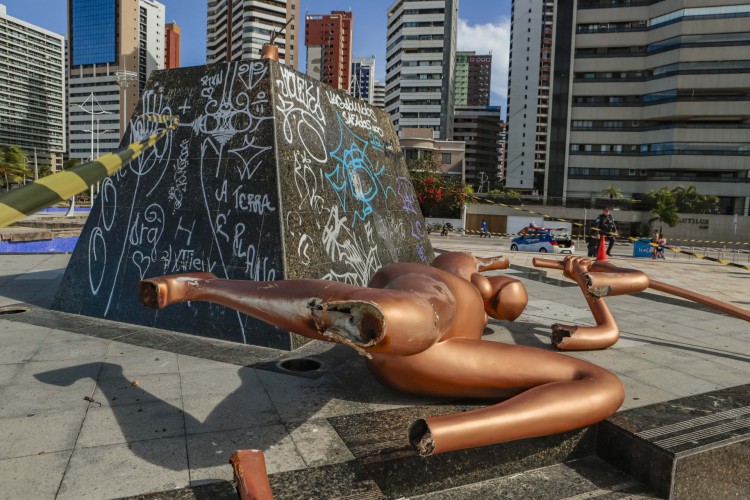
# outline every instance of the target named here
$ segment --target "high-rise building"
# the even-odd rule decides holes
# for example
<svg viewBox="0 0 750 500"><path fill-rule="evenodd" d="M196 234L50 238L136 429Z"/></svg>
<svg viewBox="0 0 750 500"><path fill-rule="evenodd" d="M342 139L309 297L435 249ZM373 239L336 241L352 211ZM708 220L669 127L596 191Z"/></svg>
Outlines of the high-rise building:
<svg viewBox="0 0 750 500"><path fill-rule="evenodd" d="M117 148L149 74L156 69L163 69L165 64L164 5L154 0L68 0L69 44L68 88L69 108L69 152L71 158L85 159L103 154Z"/></svg>
<svg viewBox="0 0 750 500"><path fill-rule="evenodd" d="M547 156L551 70L554 5L554 0L519 2L514 0L512 4L512 14L507 108L508 140L505 169L505 187L538 194L544 193L547 164ZM571 0L561 2L567 5Z"/></svg>
<svg viewBox="0 0 750 500"><path fill-rule="evenodd" d="M176 68L180 67L181 43L181 31L180 26L173 22L165 25L165 68L168 69Z"/></svg>
<svg viewBox="0 0 750 500"><path fill-rule="evenodd" d="M386 60L386 87L385 110L390 113L397 132L404 128L431 128L436 138L451 140L453 135L454 91L456 40L458 13L458 0L397 0L388 8Z"/></svg>
<svg viewBox="0 0 750 500"><path fill-rule="evenodd" d="M492 54L482 55L478 55L473 51L460 51L456 53L455 106L489 106L490 100Z"/></svg>
<svg viewBox="0 0 750 500"><path fill-rule="evenodd" d="M373 88L373 99L372 103L374 107L384 109L385 93L385 85L383 82L375 81Z"/></svg>
<svg viewBox="0 0 750 500"><path fill-rule="evenodd" d="M458 51L456 53L455 82L455 106L463 106L467 105L468 93L468 83L469 67L468 58L470 54L474 54L474 52Z"/></svg>
<svg viewBox="0 0 750 500"><path fill-rule="evenodd" d="M514 2L513 40L508 118L509 122L508 177L525 183L511 187L527 188L529 159L528 146L536 123L543 121L548 128L545 164L534 184L547 198L594 198L612 184L627 197L637 198L648 190L693 185L700 194L719 196L721 212L747 214L750 207L750 170L748 166L748 124L750 120L750 68L747 59L749 5L739 0L724 0L627 2L602 0L549 1L549 9L529 23L526 18L529 2ZM518 43L529 30L539 36L535 46ZM548 99L547 114L534 114L535 101ZM541 94L543 87L533 85L547 77L548 95ZM549 57L545 40L548 39L553 67L543 60ZM520 168L519 155L524 151L526 164ZM526 57L531 58L525 75Z"/></svg>
<svg viewBox="0 0 750 500"><path fill-rule="evenodd" d="M353 12L333 11L329 15L305 15L305 43L307 50L307 74L329 85L342 90L350 91L351 85L353 34Z"/></svg>
<svg viewBox="0 0 750 500"><path fill-rule="evenodd" d="M364 100L372 105L374 101L375 67L375 56L367 58L361 58L355 57L352 61L350 94L354 97Z"/></svg>
<svg viewBox="0 0 750 500"><path fill-rule="evenodd" d="M476 192L485 193L496 187L501 176L502 142L503 126L501 108L497 106L457 106L455 110L454 123L454 140L465 142L465 181L474 187Z"/></svg>
<svg viewBox="0 0 750 500"><path fill-rule="evenodd" d="M62 155L65 150L65 104L64 37L8 15L6 7L0 4L0 146L20 146L27 154L32 163L36 152L37 165L47 165L54 169L62 166Z"/></svg>
<svg viewBox="0 0 750 500"><path fill-rule="evenodd" d="M279 47L279 61L293 68L297 67L298 59L300 0L209 0L207 15L207 64L245 59L260 59L262 46L271 40L272 35L277 34L274 43Z"/></svg>

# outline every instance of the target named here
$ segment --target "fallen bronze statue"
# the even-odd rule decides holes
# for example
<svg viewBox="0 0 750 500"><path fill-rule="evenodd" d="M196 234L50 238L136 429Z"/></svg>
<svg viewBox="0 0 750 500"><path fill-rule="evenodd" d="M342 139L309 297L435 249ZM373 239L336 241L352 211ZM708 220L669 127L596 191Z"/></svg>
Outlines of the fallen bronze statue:
<svg viewBox="0 0 750 500"><path fill-rule="evenodd" d="M494 399L502 402L464 413L419 419L408 428L408 439L422 456L567 431L599 422L616 411L624 399L623 386L614 374L588 362L541 349L481 340L488 316L509 321L518 317L527 305L527 294L521 281L505 276L483 276L480 272L508 268L509 260L499 258L481 259L466 253L443 253L430 264L395 263L378 270L366 288L324 280L241 281L219 279L210 273L195 273L152 278L140 282L140 301L148 307L159 308L186 301L206 301L227 306L286 330L314 339L346 344L367 357L367 365L374 376L386 386L409 393L441 397ZM611 290L619 290L618 284L611 284Z"/></svg>
<svg viewBox="0 0 750 500"><path fill-rule="evenodd" d="M535 267L563 270L564 277L570 278L578 284L583 292L586 301L594 317L596 326L579 326L560 324L554 324L552 328L551 341L554 346L562 350L585 350L602 349L612 346L619 338L619 328L603 299L607 297L640 292L649 288L699 303L746 321L750 321L750 312L701 294L651 279L644 272L615 266L607 261L593 261L587 258L570 256L561 261L539 258L532 259Z"/></svg>

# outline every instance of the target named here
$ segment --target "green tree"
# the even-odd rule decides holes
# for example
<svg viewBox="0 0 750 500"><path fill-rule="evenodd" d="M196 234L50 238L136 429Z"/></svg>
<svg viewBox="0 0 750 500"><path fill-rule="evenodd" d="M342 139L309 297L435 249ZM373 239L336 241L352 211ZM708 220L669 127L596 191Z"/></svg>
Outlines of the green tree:
<svg viewBox="0 0 750 500"><path fill-rule="evenodd" d="M27 157L25 152L18 146L0 146L0 175L3 176L4 185L9 191L11 182L19 182L24 179L28 172L27 165Z"/></svg>
<svg viewBox="0 0 750 500"><path fill-rule="evenodd" d="M407 159L406 163L410 173L411 180L424 215L434 217L457 217L471 191L459 181L443 174L440 167L440 163L436 154L422 153L418 159Z"/></svg>
<svg viewBox="0 0 750 500"><path fill-rule="evenodd" d="M613 185L611 185L602 190L602 194L611 200L618 199L622 197L622 193L620 189Z"/></svg>
<svg viewBox="0 0 750 500"><path fill-rule="evenodd" d="M504 188L502 189L494 189L489 191L487 197L491 201L501 203L512 203L519 202L521 198L521 192L511 189Z"/></svg>
<svg viewBox="0 0 750 500"><path fill-rule="evenodd" d="M680 213L714 213L718 211L718 205L719 201L717 196L713 195L702 195L697 192L697 188L693 185L688 185L687 188L680 186L672 190L676 198L677 208Z"/></svg>
<svg viewBox="0 0 750 500"><path fill-rule="evenodd" d="M650 213L653 217L649 219L649 225L659 220L659 232L662 233L662 224L666 224L670 227L674 227L677 223L679 219L678 214L677 203L675 194L667 188L663 187L658 191L651 190L643 195L644 206L650 206Z"/></svg>

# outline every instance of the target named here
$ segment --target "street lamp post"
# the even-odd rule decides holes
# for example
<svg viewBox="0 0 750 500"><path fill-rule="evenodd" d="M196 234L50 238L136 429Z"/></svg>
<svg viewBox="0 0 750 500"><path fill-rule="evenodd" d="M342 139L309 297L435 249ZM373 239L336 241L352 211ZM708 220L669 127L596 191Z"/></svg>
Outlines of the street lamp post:
<svg viewBox="0 0 750 500"><path fill-rule="evenodd" d="M108 114L97 101L95 105L99 106L100 111L95 111L94 106L96 100L93 90L87 99L82 103L76 105L83 111L91 116L90 143L90 156L89 161L93 161L95 159L94 152L94 115ZM73 196L71 204L67 216L71 216L74 214L75 202L75 196ZM91 204L93 207L94 190L94 186L93 183L90 187L90 192ZM90 111L85 108L85 104L91 99L91 109Z"/></svg>
<svg viewBox="0 0 750 500"><path fill-rule="evenodd" d="M135 72L123 69L116 72L115 75L118 83L121 89L124 89L122 110L120 120L120 136L124 135L126 131L128 115L127 102L127 93L131 82L137 82L138 74Z"/></svg>

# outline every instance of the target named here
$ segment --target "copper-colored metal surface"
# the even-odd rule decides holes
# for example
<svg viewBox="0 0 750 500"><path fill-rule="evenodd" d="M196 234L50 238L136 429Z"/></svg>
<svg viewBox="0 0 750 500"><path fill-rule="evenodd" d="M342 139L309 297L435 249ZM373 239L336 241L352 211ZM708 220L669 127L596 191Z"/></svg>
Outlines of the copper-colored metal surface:
<svg viewBox="0 0 750 500"><path fill-rule="evenodd" d="M649 288L693 301L712 308L738 318L750 322L750 312L727 303L678 287L654 280L650 280Z"/></svg>
<svg viewBox="0 0 750 500"><path fill-rule="evenodd" d="M202 300L222 304L308 338L345 343L368 357L368 368L381 383L406 392L444 397L508 399L498 404L470 412L418 420L409 429L409 440L424 455L561 432L597 422L612 414L624 400L623 386L612 373L584 361L534 348L480 340L489 315L498 318L516 318L526 305L527 297L522 282L505 276L481 276L480 271L508 268L507 259L478 259L467 253L442 253L432 264L395 263L378 270L366 288L319 280L289 280L266 282L221 280L205 273L165 276L140 282L141 303L160 308L178 302Z"/></svg>
<svg viewBox="0 0 750 500"><path fill-rule="evenodd" d="M561 324L554 324L552 328L551 343L560 350L586 350L603 349L611 346L619 340L619 328L605 302L603 297L635 293L645 290L649 282L647 275L639 271L618 267L607 261L593 261L588 258L569 256L562 261L534 258L532 263L537 267L563 270L564 276L573 280L578 284L593 315L596 327Z"/></svg>
<svg viewBox="0 0 750 500"><path fill-rule="evenodd" d="M234 475L237 486L237 491L241 500L274 500L269 482L263 452L259 450L238 450L230 458L230 462L233 467Z"/></svg>
<svg viewBox="0 0 750 500"><path fill-rule="evenodd" d="M589 327L555 324L551 335L552 343L562 350L577 350L600 349L613 345L619 339L619 330L602 297L637 293L649 288L660 291L699 303L746 321L750 321L750 312L704 295L658 281L650 280L646 274L640 271L615 266L609 262L593 261L578 257L567 257L562 261L538 258L532 259L535 267L563 270L564 275L579 284L596 322L597 327Z"/></svg>
<svg viewBox="0 0 750 500"><path fill-rule="evenodd" d="M264 60L270 60L278 62L279 60L279 51L278 46L272 43L263 44L261 51L261 58Z"/></svg>

